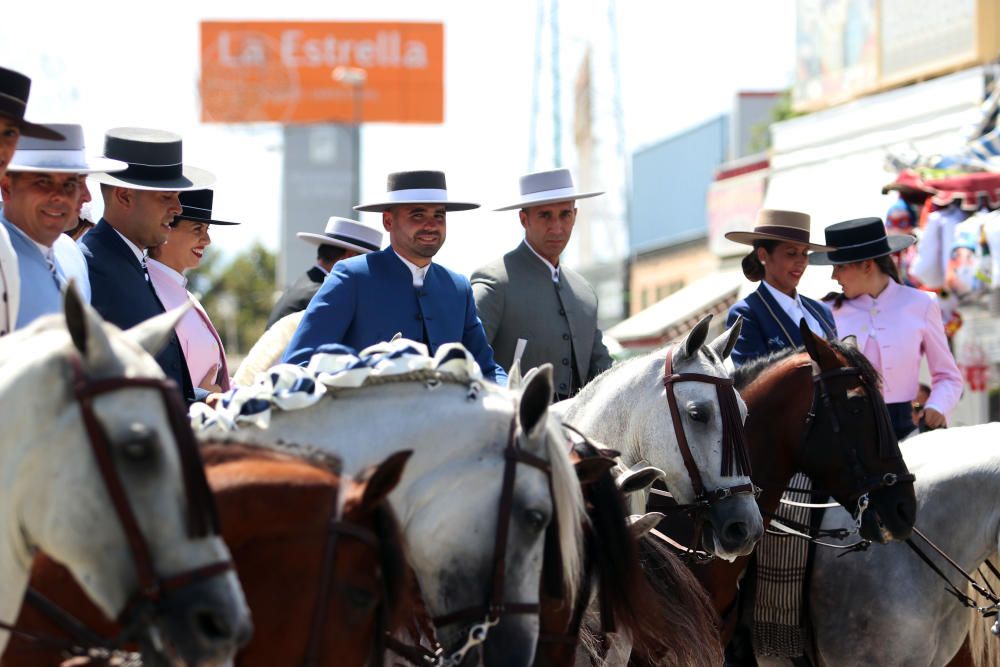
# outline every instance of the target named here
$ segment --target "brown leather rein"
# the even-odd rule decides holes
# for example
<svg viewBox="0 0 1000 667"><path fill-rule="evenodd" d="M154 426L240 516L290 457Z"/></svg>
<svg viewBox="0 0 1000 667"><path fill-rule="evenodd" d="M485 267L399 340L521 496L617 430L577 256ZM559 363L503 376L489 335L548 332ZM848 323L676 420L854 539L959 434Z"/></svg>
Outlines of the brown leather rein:
<svg viewBox="0 0 1000 667"><path fill-rule="evenodd" d="M220 533L214 501L207 483L200 455L176 384L170 379L120 377L92 381L84 371L79 357L73 354L69 359L73 380L73 389L96 463L129 547L139 586L119 616L119 622L125 629L113 645L120 646L130 640L138 630L150 623L157 607L164 596L231 570L233 566L230 558L167 577L160 577L157 573L151 551L130 504L124 483L115 467L112 442L94 411L93 400L98 396L123 390L152 389L160 393L179 456L187 506L187 531L190 538L209 537ZM42 642L65 647L65 641L42 637L21 631L11 624L0 621L0 628Z"/></svg>
<svg viewBox="0 0 1000 667"><path fill-rule="evenodd" d="M496 626L503 615L514 614L538 615L540 611L540 602L504 602L504 595L507 543L513 507L517 465L524 464L540 470L547 475L551 494L552 490L551 466L548 461L522 450L518 445L517 416L516 409L510 423L508 441L504 452L505 463L495 536L491 583L485 604L461 609L432 619L427 614L422 595L417 585L418 608L415 621L418 627L411 634L418 643L421 637L431 644L430 650L418 644L408 645L391 636L386 636L386 648L415 664L436 667L458 667L469 652L485 642L490 628ZM473 623L462 646L448 656L437 639L433 628L469 622ZM555 525L555 513L548 530L552 530Z"/></svg>

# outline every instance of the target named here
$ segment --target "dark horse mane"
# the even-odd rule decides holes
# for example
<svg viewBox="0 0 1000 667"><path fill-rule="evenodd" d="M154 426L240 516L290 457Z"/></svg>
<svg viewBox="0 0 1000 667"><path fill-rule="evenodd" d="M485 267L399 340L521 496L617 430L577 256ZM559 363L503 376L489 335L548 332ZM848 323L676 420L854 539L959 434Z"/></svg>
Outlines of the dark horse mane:
<svg viewBox="0 0 1000 667"><path fill-rule="evenodd" d="M627 628L631 631L634 648L640 656L672 656L671 664L685 665L722 664L717 641L704 641L715 633L714 612L700 585L678 559L668 554L656 565L665 585L650 586L650 574L647 568L638 566L642 560L649 560L633 536L625 518L629 514L625 499L609 470L582 488L591 525L585 534L585 553L596 574L602 595L606 595L618 629ZM577 445L582 455L587 457L598 455L591 444ZM602 618L608 610L601 608Z"/></svg>
<svg viewBox="0 0 1000 667"><path fill-rule="evenodd" d="M217 465L246 458L261 458L278 461L287 461L298 460L331 473L339 477L342 473L343 467L341 459L334 454L312 446L283 443L247 443L209 440L199 442L199 450L205 466Z"/></svg>
<svg viewBox="0 0 1000 667"><path fill-rule="evenodd" d="M806 352L804 346L793 348L786 348L755 359L737 368L732 375L736 389L741 391L754 381L766 370L778 362L791 356ZM840 341L826 341L835 351L846 360L846 366L858 367L865 382L876 388L881 388L881 378L871 363L856 346L846 344Z"/></svg>

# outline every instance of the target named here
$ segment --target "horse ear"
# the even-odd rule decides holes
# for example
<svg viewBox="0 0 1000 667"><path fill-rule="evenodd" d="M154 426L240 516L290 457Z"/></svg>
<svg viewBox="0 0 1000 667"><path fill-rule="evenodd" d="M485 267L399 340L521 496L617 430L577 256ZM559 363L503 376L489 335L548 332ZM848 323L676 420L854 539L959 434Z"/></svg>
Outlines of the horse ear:
<svg viewBox="0 0 1000 667"><path fill-rule="evenodd" d="M370 509L380 504L394 489L400 480L407 462L413 454L413 450L404 450L393 453L381 463L377 465L368 477L361 502L362 506Z"/></svg>
<svg viewBox="0 0 1000 667"><path fill-rule="evenodd" d="M824 368L824 361L828 361L833 354L832 350L825 340L820 337L815 335L806 323L804 318L800 320L799 326L804 345L810 357L818 364Z"/></svg>
<svg viewBox="0 0 1000 667"><path fill-rule="evenodd" d="M708 345L719 357L723 361L727 359L734 348L740 334L743 320L742 316L738 316L732 326Z"/></svg>
<svg viewBox="0 0 1000 667"><path fill-rule="evenodd" d="M552 368L551 364L546 363L534 369L524 378L523 387L518 406L521 429L530 439L536 438L544 429L553 391Z"/></svg>
<svg viewBox="0 0 1000 667"><path fill-rule="evenodd" d="M522 378L520 364L520 360L515 360L512 365L508 373L508 388L512 390L520 389L522 382Z"/></svg>
<svg viewBox="0 0 1000 667"><path fill-rule="evenodd" d="M64 312L67 328L74 346L80 354L89 373L93 374L102 369L108 368L115 358L109 338L103 327L103 321L97 313L83 301L76 287L75 281L70 279L64 294Z"/></svg>
<svg viewBox="0 0 1000 667"><path fill-rule="evenodd" d="M664 479L665 475L664 471L658 468L646 465L647 466L637 467L629 470L617 477L616 483L620 491L624 494L628 494L643 490L652 485L655 481Z"/></svg>
<svg viewBox="0 0 1000 667"><path fill-rule="evenodd" d="M682 344L686 357L693 358L697 352L704 344L707 338L709 328L712 318L712 314L710 313L697 323L694 328L690 331Z"/></svg>
<svg viewBox="0 0 1000 667"><path fill-rule="evenodd" d="M848 347L858 350L858 343L856 335L851 334L851 335L844 336L841 340L841 343Z"/></svg>
<svg viewBox="0 0 1000 667"><path fill-rule="evenodd" d="M174 328L191 306L190 302L149 319L127 330L126 335L151 355L155 355L164 349L174 334Z"/></svg>
<svg viewBox="0 0 1000 667"><path fill-rule="evenodd" d="M582 459L574 464L574 468L578 479L581 485L591 484L595 482L604 474L610 470L615 466L615 460L598 456L594 456Z"/></svg>
<svg viewBox="0 0 1000 667"><path fill-rule="evenodd" d="M651 512L641 515L631 515L628 520L630 531L635 539L641 538L654 528L665 518L664 514L657 512Z"/></svg>

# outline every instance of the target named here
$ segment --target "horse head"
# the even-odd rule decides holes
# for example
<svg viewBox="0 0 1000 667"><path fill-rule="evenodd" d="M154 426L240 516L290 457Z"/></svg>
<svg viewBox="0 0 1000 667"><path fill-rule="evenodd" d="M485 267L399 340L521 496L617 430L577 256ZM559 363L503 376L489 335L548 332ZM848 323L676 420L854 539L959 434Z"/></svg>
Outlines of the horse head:
<svg viewBox="0 0 1000 667"><path fill-rule="evenodd" d="M811 413L815 417L803 441L801 469L810 474L817 489L829 490L838 502L861 519L860 533L864 538L879 542L906 539L911 533L916 513L916 501L912 477L902 456L880 389L880 382L876 371L856 346L829 343L812 333L804 322L799 324L805 348L818 370L814 375L815 391ZM811 440L828 440L826 447Z"/></svg>
<svg viewBox="0 0 1000 667"><path fill-rule="evenodd" d="M7 413L4 449L8 516L5 534L13 537L12 551L17 554L17 577L26 583L32 552L41 549L66 566L103 613L131 628L144 650L145 664L218 665L227 662L250 635L249 614L235 575L228 567L230 554L217 533L214 511L177 389L164 385L164 375L152 355L171 336L180 312L167 313L124 333L105 322L79 298L72 284L65 295L64 317L45 317L0 342L0 362L6 366L0 392Z"/></svg>

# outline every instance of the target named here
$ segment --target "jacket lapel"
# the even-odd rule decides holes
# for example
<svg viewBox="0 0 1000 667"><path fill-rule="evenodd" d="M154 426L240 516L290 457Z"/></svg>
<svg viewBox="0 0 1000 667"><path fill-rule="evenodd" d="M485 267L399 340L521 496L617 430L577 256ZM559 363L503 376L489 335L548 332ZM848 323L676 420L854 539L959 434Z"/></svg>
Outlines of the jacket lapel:
<svg viewBox="0 0 1000 667"><path fill-rule="evenodd" d="M767 319L774 325L770 328L775 331L783 342L782 347L786 345L796 347L803 345L798 323L793 323L791 319L771 295L766 287L761 283L756 292L764 307Z"/></svg>
<svg viewBox="0 0 1000 667"><path fill-rule="evenodd" d="M131 249L119 235L117 231L108 223L102 218L94 229L87 233L88 235L95 234L103 242L106 247L117 255L120 260L132 267L132 269L142 276L142 266Z"/></svg>
<svg viewBox="0 0 1000 667"><path fill-rule="evenodd" d="M802 304L819 323L824 331L824 336L828 341L832 341L836 339L836 333L827 320L824 313L821 308L817 307L808 299L802 297Z"/></svg>

